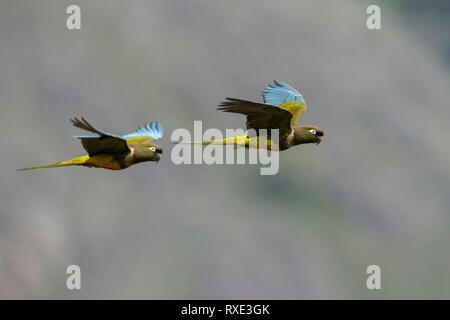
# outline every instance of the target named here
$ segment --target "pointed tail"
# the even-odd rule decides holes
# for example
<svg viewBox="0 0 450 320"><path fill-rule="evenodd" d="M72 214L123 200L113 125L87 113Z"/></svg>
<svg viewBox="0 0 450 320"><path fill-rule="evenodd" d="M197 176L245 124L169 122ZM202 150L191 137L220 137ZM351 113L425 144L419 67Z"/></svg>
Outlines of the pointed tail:
<svg viewBox="0 0 450 320"><path fill-rule="evenodd" d="M87 156L83 156L66 161L56 163L47 165L33 167L27 168L18 169L15 171L20 171L33 170L50 168L67 166L80 165L84 164L85 162L89 157L89 156L85 155Z"/></svg>

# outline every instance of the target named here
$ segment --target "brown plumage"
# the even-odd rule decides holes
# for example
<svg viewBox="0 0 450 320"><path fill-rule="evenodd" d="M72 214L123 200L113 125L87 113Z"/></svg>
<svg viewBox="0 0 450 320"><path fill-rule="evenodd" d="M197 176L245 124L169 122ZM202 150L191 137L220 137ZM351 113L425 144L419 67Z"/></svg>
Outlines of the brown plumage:
<svg viewBox="0 0 450 320"><path fill-rule="evenodd" d="M302 103L294 102L291 103L287 102L285 108L281 107L232 98L226 98L227 101L222 102L217 109L221 111L242 114L246 116L246 125L247 129L255 129L258 136L260 128L269 130L274 129L279 129L279 149L284 150L298 144L313 143L320 144L321 138L324 134L323 130L316 126L311 125L299 126L291 126L295 115L299 113L298 118L300 117L304 110L297 110L300 108L306 109L306 103L303 108Z"/></svg>

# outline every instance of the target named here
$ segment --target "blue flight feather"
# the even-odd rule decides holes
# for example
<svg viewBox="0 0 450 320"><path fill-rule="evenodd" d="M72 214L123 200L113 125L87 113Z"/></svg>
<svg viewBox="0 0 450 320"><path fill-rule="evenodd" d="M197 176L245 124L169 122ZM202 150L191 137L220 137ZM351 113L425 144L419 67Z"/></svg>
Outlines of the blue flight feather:
<svg viewBox="0 0 450 320"><path fill-rule="evenodd" d="M290 101L297 101L302 103L306 103L302 95L297 91L291 87L279 81L275 80L273 84L271 84L263 90L262 94L264 99L264 104L269 104L274 106L278 106L285 102Z"/></svg>
<svg viewBox="0 0 450 320"><path fill-rule="evenodd" d="M122 136L123 139L126 139L134 137L147 136L152 138L156 140L157 139L162 138L163 134L163 130L161 124L158 122L151 122L149 125L148 122L145 126L141 126L135 131L129 134Z"/></svg>

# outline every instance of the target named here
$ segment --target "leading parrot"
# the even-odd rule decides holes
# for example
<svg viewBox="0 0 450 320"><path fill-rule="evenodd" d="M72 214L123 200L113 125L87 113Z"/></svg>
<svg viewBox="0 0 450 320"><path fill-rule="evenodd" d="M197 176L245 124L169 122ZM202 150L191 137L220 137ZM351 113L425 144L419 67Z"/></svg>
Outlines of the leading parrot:
<svg viewBox="0 0 450 320"><path fill-rule="evenodd" d="M253 129L257 131L257 136L251 138L247 135L228 138L220 140L195 142L188 142L192 144L201 144L205 145L214 144L229 144L238 146L263 148L280 151L285 150L293 146L301 144L311 143L320 144L324 131L317 126L309 125L297 126L297 123L303 113L306 109L306 103L302 95L296 90L280 81L275 81L261 92L265 103L260 103L232 98L226 98L227 101L221 103L217 109L226 112L237 113L244 114L247 118L246 125L248 130ZM279 129L279 142L272 141L270 135L270 129ZM267 129L268 134L263 136L258 134L260 129Z"/></svg>
<svg viewBox="0 0 450 320"><path fill-rule="evenodd" d="M134 164L149 161L154 161L158 162L163 151L161 147L151 142L163 136L163 131L159 122L152 122L138 128L135 132L122 136L113 135L97 129L92 126L81 116L81 120L76 118L70 119L74 126L88 131L97 134L97 136L74 136L80 139L83 146L88 154L70 160L42 166L28 168L18 169L18 171L78 165L88 167L103 168L113 170L119 170L124 169Z"/></svg>

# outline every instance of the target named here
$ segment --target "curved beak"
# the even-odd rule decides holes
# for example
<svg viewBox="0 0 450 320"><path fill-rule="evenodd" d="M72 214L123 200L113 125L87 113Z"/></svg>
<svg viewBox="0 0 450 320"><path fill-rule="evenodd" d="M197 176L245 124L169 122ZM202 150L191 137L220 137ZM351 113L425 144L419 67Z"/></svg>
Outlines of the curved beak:
<svg viewBox="0 0 450 320"><path fill-rule="evenodd" d="M157 164L159 162L160 158L161 157L157 154L155 154L154 160Z"/></svg>
<svg viewBox="0 0 450 320"><path fill-rule="evenodd" d="M320 144L322 140L321 139L321 138L317 136L316 141L316 145Z"/></svg>

